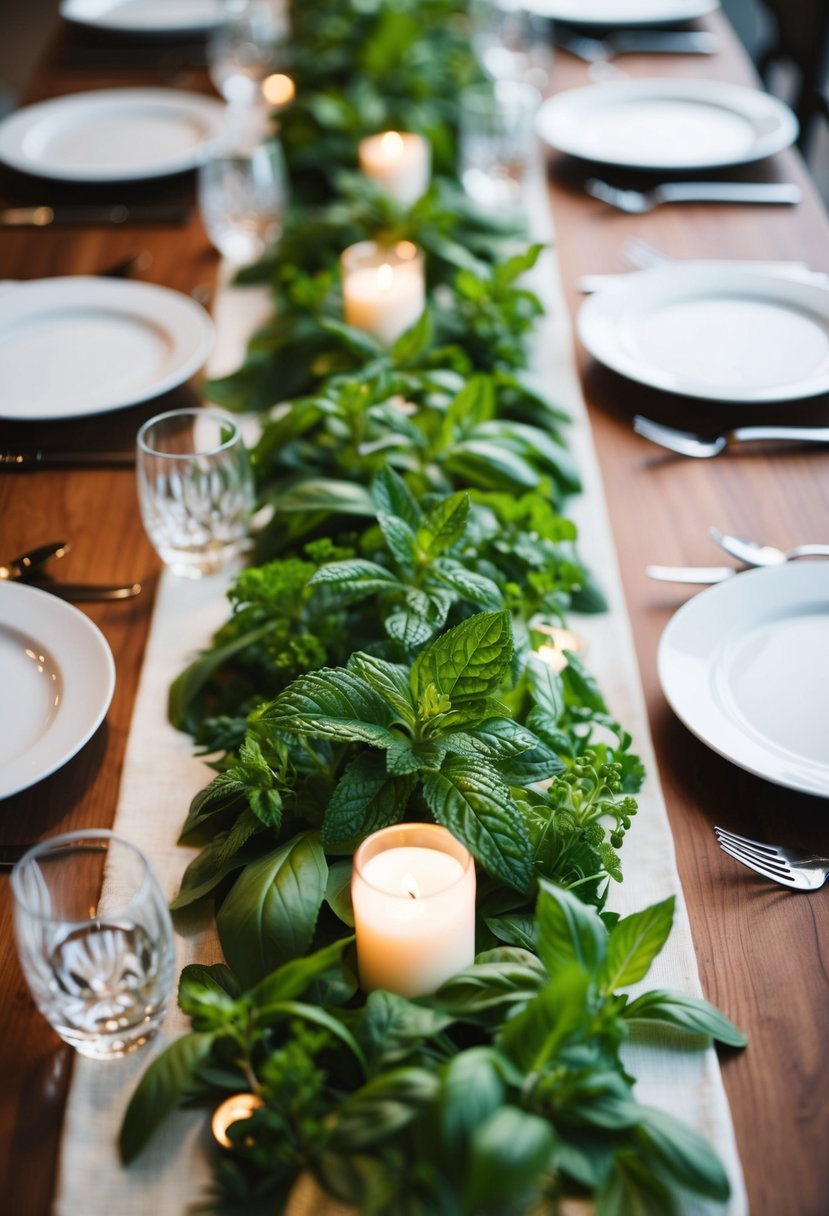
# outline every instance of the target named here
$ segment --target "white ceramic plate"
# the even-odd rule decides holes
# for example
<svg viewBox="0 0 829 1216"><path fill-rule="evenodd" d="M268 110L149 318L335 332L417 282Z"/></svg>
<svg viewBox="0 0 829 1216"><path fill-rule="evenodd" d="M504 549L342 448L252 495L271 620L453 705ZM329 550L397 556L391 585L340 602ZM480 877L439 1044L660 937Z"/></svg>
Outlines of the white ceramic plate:
<svg viewBox="0 0 829 1216"><path fill-rule="evenodd" d="M673 617L663 633L658 652L658 673L664 694L675 713L700 740L738 766L779 785L829 798L829 563L814 561L746 572L693 596Z"/></svg>
<svg viewBox="0 0 829 1216"><path fill-rule="evenodd" d="M15 111L0 123L0 160L20 172L56 180L93 183L133 181L161 177L193 169L205 158L209 142L218 135L225 110L223 101L174 89L133 89L98 90L61 96Z"/></svg>
<svg viewBox="0 0 829 1216"><path fill-rule="evenodd" d="M588 161L621 167L671 172L704 170L752 162L775 153L792 144L798 135L798 123L790 108L762 90L704 80L646 79L615 82L568 90L543 102L536 116L536 129L540 139L558 150Z"/></svg>
<svg viewBox="0 0 829 1216"><path fill-rule="evenodd" d="M586 349L602 364L639 383L699 399L743 403L757 403L804 399L829 391L829 288L819 280L796 279L732 263L673 263L637 273L609 290L594 294L583 303L577 318L578 333Z"/></svg>
<svg viewBox="0 0 829 1216"><path fill-rule="evenodd" d="M525 7L538 15L579 25L601 28L668 25L695 19L719 8L719 0L525 0Z"/></svg>
<svg viewBox="0 0 829 1216"><path fill-rule="evenodd" d="M84 416L124 407L156 397L184 382L203 366L213 346L214 326L206 311L188 296L147 283L93 277L73 276L14 284L0 294L0 418L26 420Z"/></svg>
<svg viewBox="0 0 829 1216"><path fill-rule="evenodd" d="M109 707L115 684L115 667L110 649L99 629L81 611L45 591L17 583L0 582L0 799L29 787L58 769L79 751L99 726Z"/></svg>
<svg viewBox="0 0 829 1216"><path fill-rule="evenodd" d="M210 30L220 23L222 12L222 0L62 0L60 13L66 20L96 29L146 35L193 33Z"/></svg>

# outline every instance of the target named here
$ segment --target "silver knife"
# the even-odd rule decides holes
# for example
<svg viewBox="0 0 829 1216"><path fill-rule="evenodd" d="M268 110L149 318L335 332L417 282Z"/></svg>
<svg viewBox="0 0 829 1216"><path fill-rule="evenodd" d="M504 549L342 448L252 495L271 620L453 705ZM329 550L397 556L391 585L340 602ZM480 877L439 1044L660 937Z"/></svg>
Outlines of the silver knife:
<svg viewBox="0 0 829 1216"><path fill-rule="evenodd" d="M181 225L187 222L193 210L188 203L155 202L128 204L91 204L85 203L8 207L0 210L0 227L42 227L65 224L86 225L121 225L158 224Z"/></svg>
<svg viewBox="0 0 829 1216"><path fill-rule="evenodd" d="M134 598L141 593L142 585L138 582L126 585L111 585L28 580L26 585L74 602L117 601Z"/></svg>
<svg viewBox="0 0 829 1216"><path fill-rule="evenodd" d="M39 449L20 451L0 451L0 471L29 471L40 468L129 467L134 467L134 454L126 451L99 451L76 452L50 451Z"/></svg>
<svg viewBox="0 0 829 1216"><path fill-rule="evenodd" d="M736 575L741 572L738 568L729 566L707 567L683 567L652 565L648 565L645 570L646 575L654 580L691 584L712 584L722 582Z"/></svg>

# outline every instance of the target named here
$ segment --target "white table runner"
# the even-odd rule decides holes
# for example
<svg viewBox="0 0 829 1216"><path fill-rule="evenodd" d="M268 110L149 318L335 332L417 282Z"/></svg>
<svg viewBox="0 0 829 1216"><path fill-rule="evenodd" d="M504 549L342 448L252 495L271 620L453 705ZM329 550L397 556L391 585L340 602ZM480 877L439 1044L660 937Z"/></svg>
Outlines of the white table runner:
<svg viewBox="0 0 829 1216"><path fill-rule="evenodd" d="M608 597L609 612L595 617L579 617L575 627L587 642L586 664L599 683L612 713L630 732L649 773L636 816L622 849L623 884L612 884L611 907L625 915L674 893L676 910L673 932L641 988L667 987L702 996L670 830L658 776L596 458L576 370L556 258L547 251L532 281L548 308L538 336L535 369L546 393L574 417L569 439L585 487L569 510L580 529L580 552ZM159 1037L145 1050L123 1060L102 1063L77 1056L66 1113L56 1204L56 1216L186 1216L189 1206L204 1195L210 1180L208 1120L203 1112L176 1112L127 1171L118 1162L116 1140L123 1114L141 1074L163 1046L190 1028L187 1020L173 1008ZM147 850L171 899L192 853L175 845L192 796L204 786L212 774L192 753L192 740L169 726L165 712L170 681L203 648L228 614L226 574L193 583L163 572L127 749L115 829ZM630 1045L625 1052L626 1066L637 1079L638 1100L667 1111L696 1129L717 1149L731 1178L733 1196L727 1207L688 1200L683 1210L690 1216L716 1212L744 1216L748 1209L729 1110L714 1049L686 1050L655 1030L647 1045ZM243 358L247 336L268 314L268 298L258 289L229 288L226 271L215 304L218 344L209 369L214 376L232 370ZM213 930L207 927L196 936L178 940L179 964L217 961L222 957ZM528 194L534 231L552 243L546 194L540 174ZM292 1216L318 1210L306 1196L291 1206ZM336 1207L325 1202L319 1210L330 1216Z"/></svg>

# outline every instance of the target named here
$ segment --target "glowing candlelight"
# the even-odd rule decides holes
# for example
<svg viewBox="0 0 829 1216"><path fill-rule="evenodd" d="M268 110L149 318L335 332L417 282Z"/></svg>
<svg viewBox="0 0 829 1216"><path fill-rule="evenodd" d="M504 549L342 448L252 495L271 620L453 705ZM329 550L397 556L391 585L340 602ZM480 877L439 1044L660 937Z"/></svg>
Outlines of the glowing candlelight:
<svg viewBox="0 0 829 1216"><path fill-rule="evenodd" d="M400 824L370 835L355 853L352 892L360 982L365 991L383 988L411 998L431 992L474 961L475 909L475 869L470 853L444 828L431 824Z"/></svg>
<svg viewBox="0 0 829 1216"><path fill-rule="evenodd" d="M384 246L368 240L349 247L341 256L344 316L347 323L373 334L385 344L390 345L419 318L425 308L425 284L422 252L410 241L401 241L392 246Z"/></svg>
<svg viewBox="0 0 829 1216"><path fill-rule="evenodd" d="M389 131L384 133L364 138L359 145L358 154L361 171L380 184L386 193L404 206L410 206L419 199L428 187L431 167L430 146L425 138L417 134Z"/></svg>

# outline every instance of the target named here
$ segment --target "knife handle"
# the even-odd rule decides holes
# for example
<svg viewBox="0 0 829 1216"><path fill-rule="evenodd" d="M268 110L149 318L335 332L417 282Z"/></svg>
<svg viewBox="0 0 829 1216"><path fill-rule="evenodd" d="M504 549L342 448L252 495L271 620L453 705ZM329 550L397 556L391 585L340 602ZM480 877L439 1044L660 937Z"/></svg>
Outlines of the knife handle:
<svg viewBox="0 0 829 1216"><path fill-rule="evenodd" d="M109 451L76 453L70 452L50 452L39 449L18 452L0 451L0 471L28 471L51 468L116 467L134 467L134 457L131 453Z"/></svg>

